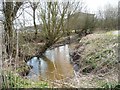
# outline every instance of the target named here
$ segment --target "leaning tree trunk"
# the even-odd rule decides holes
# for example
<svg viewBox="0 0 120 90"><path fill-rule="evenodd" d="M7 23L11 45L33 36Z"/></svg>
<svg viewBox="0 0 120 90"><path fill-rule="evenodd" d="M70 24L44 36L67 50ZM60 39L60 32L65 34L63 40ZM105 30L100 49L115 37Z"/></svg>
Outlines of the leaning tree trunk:
<svg viewBox="0 0 120 90"><path fill-rule="evenodd" d="M55 43L53 42L50 41L46 42L44 46L43 45L37 53L36 56L41 57L43 54L44 56L45 51L49 48Z"/></svg>

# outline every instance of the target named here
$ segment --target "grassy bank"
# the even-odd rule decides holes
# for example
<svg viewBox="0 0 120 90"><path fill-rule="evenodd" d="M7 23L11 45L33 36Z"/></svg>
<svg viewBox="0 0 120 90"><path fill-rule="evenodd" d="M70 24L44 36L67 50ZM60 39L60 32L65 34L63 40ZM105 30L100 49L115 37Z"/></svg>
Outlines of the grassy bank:
<svg viewBox="0 0 120 90"><path fill-rule="evenodd" d="M96 33L90 34L82 38L77 45L75 45L73 50L72 53L74 57L78 58L73 61L75 64L72 65L74 65L77 63L79 66L78 76L77 79L80 83L76 83L75 79L76 77L73 78L73 80L68 80L68 82L70 82L76 85L78 86L76 87L99 87L110 86L118 84L118 50L118 38L119 36L117 31L109 31L111 32L101 33Z"/></svg>
<svg viewBox="0 0 120 90"><path fill-rule="evenodd" d="M117 51L118 43L118 33L114 34L114 32L106 32L108 33L100 34L95 34L87 35L87 36L82 38L79 43L84 47L84 51L82 52L80 52L80 54L82 58L80 61L81 67L86 67L82 70L85 72L88 72L89 69L89 72L99 73L103 73L103 74L107 72L109 72L114 68L115 70L117 63L117 59L118 55ZM78 51L78 53L80 49L81 51L81 47L79 47Z"/></svg>

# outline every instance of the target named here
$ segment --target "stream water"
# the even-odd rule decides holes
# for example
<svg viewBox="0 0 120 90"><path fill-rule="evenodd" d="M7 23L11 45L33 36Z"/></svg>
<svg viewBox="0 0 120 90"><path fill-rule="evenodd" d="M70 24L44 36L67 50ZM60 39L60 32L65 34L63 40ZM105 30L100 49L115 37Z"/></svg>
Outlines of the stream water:
<svg viewBox="0 0 120 90"><path fill-rule="evenodd" d="M39 58L39 59L36 57L33 58L27 62L28 65L32 65L33 67L30 71L29 75L27 76L31 79L36 80L46 79L53 80L59 80L73 75L73 68L69 61L69 45L64 45L66 46L61 46L53 49L51 50L47 50L45 54L45 57Z"/></svg>

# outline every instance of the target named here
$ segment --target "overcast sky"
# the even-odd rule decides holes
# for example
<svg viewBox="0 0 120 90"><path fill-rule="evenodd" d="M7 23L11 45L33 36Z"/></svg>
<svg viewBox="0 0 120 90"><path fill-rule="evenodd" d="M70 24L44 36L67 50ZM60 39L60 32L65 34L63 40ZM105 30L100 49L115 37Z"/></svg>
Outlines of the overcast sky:
<svg viewBox="0 0 120 90"><path fill-rule="evenodd" d="M97 10L102 8L103 9L105 5L110 4L114 6L118 6L118 1L120 1L120 0L83 0L86 4L88 9L92 12L96 12Z"/></svg>
<svg viewBox="0 0 120 90"><path fill-rule="evenodd" d="M87 6L87 10L91 13L95 13L99 10L101 10L105 7L103 6L110 4L114 6L118 6L118 1L120 1L120 0L82 0L85 4ZM27 15L26 19L30 20L31 18L32 20L31 16ZM64 0L62 1L66 1L68 0ZM77 0L75 1L79 1L81 0ZM43 0L43 1L44 1L45 0ZM70 0L70 1L71 1L72 0ZM0 6L1 6L1 5L0 4ZM28 11L29 11L29 10L28 9ZM31 13L31 10L30 11ZM26 15L25 14L25 16L26 16Z"/></svg>

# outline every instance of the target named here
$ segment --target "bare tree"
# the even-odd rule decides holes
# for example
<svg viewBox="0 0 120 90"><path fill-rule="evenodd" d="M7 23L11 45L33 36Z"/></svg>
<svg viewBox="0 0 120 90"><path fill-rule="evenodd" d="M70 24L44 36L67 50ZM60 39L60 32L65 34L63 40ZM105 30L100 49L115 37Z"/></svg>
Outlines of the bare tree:
<svg viewBox="0 0 120 90"><path fill-rule="evenodd" d="M98 10L97 20L98 22L97 23L97 27L104 29L109 30L117 29L117 24L118 26L117 22L118 18L118 7L114 6L114 7L109 4L105 6L104 10Z"/></svg>
<svg viewBox="0 0 120 90"><path fill-rule="evenodd" d="M117 25L118 15L118 7L114 7L109 4L109 5L106 6L104 12L104 18L105 18L104 22L105 28L113 30L111 29L117 29Z"/></svg>
<svg viewBox="0 0 120 90"><path fill-rule="evenodd" d="M36 23L36 22L35 19L36 21L35 15L36 17L36 13L35 13L38 6L39 2L31 2L29 1L30 4L33 11L33 20L35 32L35 40L37 37L38 29Z"/></svg>
<svg viewBox="0 0 120 90"><path fill-rule="evenodd" d="M43 53L55 43L64 35L64 25L63 25L65 21L65 17L67 12L69 3L64 3L64 6L63 3L53 2L44 2L45 6L44 4L43 7L40 7L40 15L42 23L42 29L41 33L42 31L42 36L44 39L45 43L41 50L39 50L39 53L37 54L39 54Z"/></svg>
<svg viewBox="0 0 120 90"><path fill-rule="evenodd" d="M102 10L98 10L97 15L97 20L96 27L103 29L104 29L104 15Z"/></svg>
<svg viewBox="0 0 120 90"><path fill-rule="evenodd" d="M5 18L4 27L5 31L5 35L4 40L5 38L5 43L7 55L8 59L10 57L13 51L13 22L15 19L17 12L22 4L24 3L22 2L9 2L9 0L5 0L3 3L3 13Z"/></svg>

